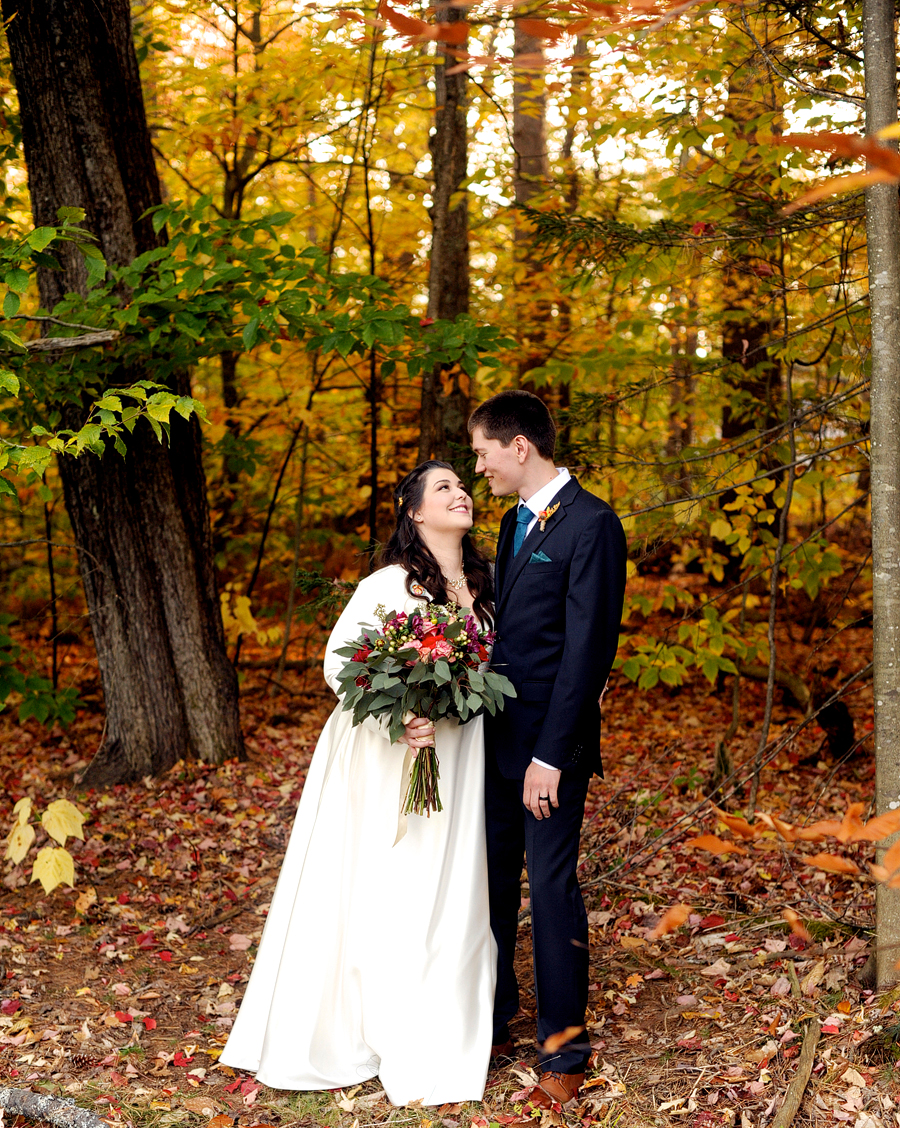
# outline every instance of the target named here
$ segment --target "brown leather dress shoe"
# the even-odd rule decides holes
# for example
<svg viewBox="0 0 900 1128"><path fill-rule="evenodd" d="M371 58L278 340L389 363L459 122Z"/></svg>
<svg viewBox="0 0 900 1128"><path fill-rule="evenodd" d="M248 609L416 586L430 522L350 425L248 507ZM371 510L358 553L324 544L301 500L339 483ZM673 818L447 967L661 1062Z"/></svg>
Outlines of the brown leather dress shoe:
<svg viewBox="0 0 900 1128"><path fill-rule="evenodd" d="M573 1074L568 1074L556 1071L547 1071L542 1074L539 1085L533 1089L529 1097L530 1101L535 1107L548 1109L555 1103L563 1105L576 1098L585 1078L585 1073Z"/></svg>
<svg viewBox="0 0 900 1128"><path fill-rule="evenodd" d="M513 1060L516 1054L516 1047L512 1039L501 1043L491 1045L490 1058L490 1062L496 1062L501 1059L506 1059Z"/></svg>

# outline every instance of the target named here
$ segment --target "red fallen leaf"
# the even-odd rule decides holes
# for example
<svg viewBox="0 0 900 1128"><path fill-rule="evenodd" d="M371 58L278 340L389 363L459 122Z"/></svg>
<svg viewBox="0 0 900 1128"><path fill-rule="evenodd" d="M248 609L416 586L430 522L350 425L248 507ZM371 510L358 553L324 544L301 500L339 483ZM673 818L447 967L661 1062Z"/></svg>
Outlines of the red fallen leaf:
<svg viewBox="0 0 900 1128"><path fill-rule="evenodd" d="M232 901L236 901L237 897L235 893L230 889L225 888L224 893L225 897Z"/></svg>
<svg viewBox="0 0 900 1128"><path fill-rule="evenodd" d="M434 324L435 318L425 317L420 319L420 327L426 327Z"/></svg>
<svg viewBox="0 0 900 1128"><path fill-rule="evenodd" d="M156 943L153 931L148 931L141 934L136 937L136 942L139 948L143 949L152 948Z"/></svg>
<svg viewBox="0 0 900 1128"><path fill-rule="evenodd" d="M229 1093L234 1093L242 1084L242 1080L239 1076L235 1081L225 1086L225 1091Z"/></svg>
<svg viewBox="0 0 900 1128"><path fill-rule="evenodd" d="M726 923L725 918L715 913L707 916L700 921L699 927L705 930L707 929L718 928Z"/></svg>
<svg viewBox="0 0 900 1128"><path fill-rule="evenodd" d="M167 950L163 950L158 953L160 959L166 962L171 962L173 957L172 952Z"/></svg>
<svg viewBox="0 0 900 1128"><path fill-rule="evenodd" d="M121 1011L116 1011L115 1016L120 1023L127 1024L131 1023L132 1019L132 1016L125 1012Z"/></svg>
<svg viewBox="0 0 900 1128"><path fill-rule="evenodd" d="M20 1001L15 999L5 999L0 1006L0 1013L7 1016L15 1014L16 1012L22 1005Z"/></svg>
<svg viewBox="0 0 900 1128"><path fill-rule="evenodd" d="M112 1070L110 1074L110 1078L113 1084L118 1087L126 1086L129 1083L126 1077L114 1070Z"/></svg>
<svg viewBox="0 0 900 1128"><path fill-rule="evenodd" d="M123 892L118 895L117 900L118 903L124 905L130 903L130 898L129 894Z"/></svg>
<svg viewBox="0 0 900 1128"><path fill-rule="evenodd" d="M798 1055L800 1047L798 1046L792 1046L790 1047L786 1047L782 1052L782 1056L786 1059L792 1058Z"/></svg>
<svg viewBox="0 0 900 1128"><path fill-rule="evenodd" d="M150 1031L156 1029L157 1023L155 1019L146 1015L142 1020L146 1030Z"/></svg>
<svg viewBox="0 0 900 1128"><path fill-rule="evenodd" d="M836 1034L840 1033L840 1028L833 1024L823 1024L821 1028L822 1032L828 1034Z"/></svg>
<svg viewBox="0 0 900 1128"><path fill-rule="evenodd" d="M699 1050L703 1044L701 1039L695 1038L686 1038L684 1039L678 1040L676 1044L681 1047L690 1050Z"/></svg>
<svg viewBox="0 0 900 1128"><path fill-rule="evenodd" d="M185 1067L192 1063L195 1057L191 1056L186 1056L181 1050L177 1050L173 1059L173 1065L180 1067Z"/></svg>

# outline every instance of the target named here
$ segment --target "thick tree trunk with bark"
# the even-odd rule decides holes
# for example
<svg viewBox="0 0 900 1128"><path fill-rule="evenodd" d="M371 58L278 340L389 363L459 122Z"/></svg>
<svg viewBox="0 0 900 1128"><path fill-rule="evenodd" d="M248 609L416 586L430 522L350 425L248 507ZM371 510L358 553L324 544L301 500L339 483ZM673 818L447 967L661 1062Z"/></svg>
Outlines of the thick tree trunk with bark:
<svg viewBox="0 0 900 1128"><path fill-rule="evenodd" d="M161 445L143 423L130 438L124 459L110 450L100 459L90 455L59 460L65 499L76 540L103 684L107 716L104 742L85 776L91 786L162 772L182 756L195 755L210 763L243 753L235 673L227 657L212 562L209 521L197 423L174 420L170 446ZM85 220L109 264L125 264L162 241L142 213L161 199L146 122L127 0L108 0L101 8L84 0L3 0L2 6L21 109L23 138L35 224L53 225L59 206L83 207ZM50 310L66 292L85 290L86 274L77 252L62 253L63 270L39 272L41 302ZM123 383L141 378L145 372L132 367L118 374ZM67 425L80 425L81 408L67 408ZM183 374L172 380L173 390L183 394L190 388Z"/></svg>
<svg viewBox="0 0 900 1128"><path fill-rule="evenodd" d="M897 532L900 527L900 214L897 185L877 184L866 188L866 219L872 347L871 356L871 455L876 798L878 813L886 813L900 805L900 555ZM897 43L893 0L863 0L867 133L873 133L897 121ZM900 890L879 885L876 898L877 986L886 987L900 977ZM878 861L892 842L888 841L879 846Z"/></svg>
<svg viewBox="0 0 900 1128"><path fill-rule="evenodd" d="M447 76L446 70L457 61L438 44L435 74L435 130L429 141L433 165L432 236L430 265L428 314L430 318L451 320L468 312L470 291L468 214L467 193L463 186L467 173L467 76L465 72ZM431 457L446 458L454 453L452 448L467 445L468 395L464 377L457 365L449 371L438 366L423 376L419 460ZM464 19L464 9L448 7L438 12L440 22L454 23Z"/></svg>

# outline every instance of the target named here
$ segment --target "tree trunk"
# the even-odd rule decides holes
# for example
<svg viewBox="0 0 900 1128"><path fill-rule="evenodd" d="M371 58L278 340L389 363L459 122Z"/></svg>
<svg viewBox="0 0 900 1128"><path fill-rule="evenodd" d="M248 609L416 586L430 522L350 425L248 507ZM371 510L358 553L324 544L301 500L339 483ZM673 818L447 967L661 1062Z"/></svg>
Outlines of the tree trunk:
<svg viewBox="0 0 900 1128"><path fill-rule="evenodd" d="M470 284L467 192L463 186L467 173L467 77L465 72L448 76L445 71L457 61L438 44L435 74L435 130L429 141L433 167L432 238L429 277L428 317L451 320L469 311ZM456 448L467 445L468 390L459 365L448 368L437 366L423 377L422 385L419 459L452 457ZM437 14L440 21L451 23L464 19L464 10L449 6Z"/></svg>
<svg viewBox="0 0 900 1128"><path fill-rule="evenodd" d="M871 355L871 444L875 738L877 811L884 814L900 803L900 563L897 534L900 523L900 217L897 185L877 184L866 188L866 220L872 348ZM866 105L866 132L871 134L897 121L897 48L893 0L863 0ZM877 984L882 988L897 980L900 955L900 890L879 885L876 894ZM878 849L879 862L891 839Z"/></svg>
<svg viewBox="0 0 900 1128"><path fill-rule="evenodd" d="M526 33L516 20L514 42L513 131L514 159L514 192L516 205L528 205L548 189L550 178L546 130L546 89L542 41ZM518 321L519 331L525 326L531 326L528 337L522 337L524 352L518 364L520 385L547 398L546 384L536 388L528 383L528 373L545 362L547 329L551 314L551 304L546 297L547 279L543 265L534 257L531 225L517 214L514 239L516 303L519 311Z"/></svg>
<svg viewBox="0 0 900 1128"><path fill-rule="evenodd" d="M213 763L243 753L235 673L227 658L211 554L209 521L197 423L174 420L169 447L159 443L145 424L135 428L124 459L110 450L102 457L61 458L59 466L67 508L76 539L103 685L107 715L104 742L83 780L90 786L157 774L190 753ZM35 224L53 225L60 205L84 208L85 221L110 265L124 264L163 241L141 213L160 202L160 189L147 129L127 0L108 0L101 8L84 0L3 0L2 7L21 109L23 140ZM86 273L77 252L62 252L62 271L39 271L40 302L51 311L66 292L86 290ZM134 366L118 373L122 383L140 379L146 372ZM173 391L188 393L190 382L184 373L172 379ZM81 425L82 408L68 407L66 425Z"/></svg>

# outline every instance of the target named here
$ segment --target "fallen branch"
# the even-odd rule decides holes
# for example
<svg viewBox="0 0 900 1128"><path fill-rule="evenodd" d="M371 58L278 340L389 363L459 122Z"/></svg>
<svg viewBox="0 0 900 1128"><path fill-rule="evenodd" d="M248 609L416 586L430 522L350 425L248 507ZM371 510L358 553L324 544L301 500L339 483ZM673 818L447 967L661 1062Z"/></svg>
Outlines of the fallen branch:
<svg viewBox="0 0 900 1128"><path fill-rule="evenodd" d="M68 350L108 343L117 340L121 335L119 330L101 330L66 338L39 338L23 343L26 350L33 352L47 352Z"/></svg>
<svg viewBox="0 0 900 1128"><path fill-rule="evenodd" d="M776 684L790 692L802 708L808 708L811 696L810 691L805 682L796 674L783 668L776 667L774 679ZM738 669L741 676L763 681L768 681L768 667L759 664L745 663L738 663Z"/></svg>
<svg viewBox="0 0 900 1128"><path fill-rule="evenodd" d="M821 1032L820 1024L817 1018L811 1018L807 1025L797 1066L797 1071L787 1089L783 1103L772 1123L771 1128L789 1128L799 1108L812 1071L816 1051Z"/></svg>
<svg viewBox="0 0 900 1128"><path fill-rule="evenodd" d="M34 1092L30 1090L13 1088L0 1088L0 1110L15 1116L22 1116L30 1120L47 1122L57 1128L108 1128L108 1124L91 1111L78 1107L71 1098L61 1098Z"/></svg>

